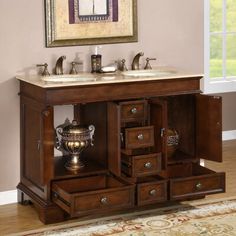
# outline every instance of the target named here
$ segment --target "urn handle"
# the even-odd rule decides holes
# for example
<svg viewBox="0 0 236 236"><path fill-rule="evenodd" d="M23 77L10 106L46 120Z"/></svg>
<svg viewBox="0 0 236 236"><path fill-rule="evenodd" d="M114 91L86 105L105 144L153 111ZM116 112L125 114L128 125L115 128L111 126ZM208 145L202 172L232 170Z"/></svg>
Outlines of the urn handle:
<svg viewBox="0 0 236 236"><path fill-rule="evenodd" d="M56 129L57 136L58 134L61 135L62 135L63 131L62 127L58 126Z"/></svg>
<svg viewBox="0 0 236 236"><path fill-rule="evenodd" d="M60 142L61 138L60 136L62 136L63 130L63 128L59 126L57 128L56 126L55 133L55 148L59 150L60 150L61 146L61 140Z"/></svg>
<svg viewBox="0 0 236 236"><path fill-rule="evenodd" d="M95 145L93 143L94 138L93 138L95 130L95 126L93 125L89 125L89 127L88 127L90 132L91 146Z"/></svg>

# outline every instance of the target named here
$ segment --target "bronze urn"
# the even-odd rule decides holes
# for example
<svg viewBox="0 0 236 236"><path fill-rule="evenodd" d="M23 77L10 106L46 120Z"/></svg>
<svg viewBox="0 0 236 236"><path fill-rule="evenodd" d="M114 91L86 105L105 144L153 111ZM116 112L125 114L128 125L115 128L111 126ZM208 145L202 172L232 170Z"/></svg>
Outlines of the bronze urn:
<svg viewBox="0 0 236 236"><path fill-rule="evenodd" d="M71 171L76 171L84 167L85 166L80 157L80 153L86 148L90 145L93 146L93 138L95 130L95 127L92 125L79 125L77 121L75 120L74 120L70 123L68 119L63 125L59 125L56 129L56 148L69 154L69 158L65 165L65 168Z"/></svg>

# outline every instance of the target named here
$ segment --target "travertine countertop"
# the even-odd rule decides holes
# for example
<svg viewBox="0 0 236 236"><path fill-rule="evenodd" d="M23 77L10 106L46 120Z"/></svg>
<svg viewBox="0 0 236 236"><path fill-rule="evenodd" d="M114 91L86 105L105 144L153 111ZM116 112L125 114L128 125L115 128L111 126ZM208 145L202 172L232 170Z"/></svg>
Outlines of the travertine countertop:
<svg viewBox="0 0 236 236"><path fill-rule="evenodd" d="M54 88L58 87L77 86L91 85L104 84L118 83L135 82L147 81L156 80L162 80L186 78L203 77L203 74L198 74L186 72L171 70L168 70L169 73L160 73L160 75L154 76L126 76L119 72L114 73L94 74L84 72L77 75L75 75L79 78L86 78L82 81L70 81L56 82L44 81L45 77L39 76L40 75L22 76L16 76L17 79L43 88ZM157 69L153 70L154 73L159 71L162 72L166 72L167 70L156 70ZM63 77L66 77L67 75L63 75ZM72 76L68 75L68 77Z"/></svg>

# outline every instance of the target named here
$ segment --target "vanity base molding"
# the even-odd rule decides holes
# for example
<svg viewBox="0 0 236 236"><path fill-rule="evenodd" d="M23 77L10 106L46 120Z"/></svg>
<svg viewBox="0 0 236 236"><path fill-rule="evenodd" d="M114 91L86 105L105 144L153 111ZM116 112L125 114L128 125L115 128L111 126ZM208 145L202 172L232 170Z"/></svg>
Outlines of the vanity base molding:
<svg viewBox="0 0 236 236"><path fill-rule="evenodd" d="M18 191L18 203L25 205L24 200L25 198L31 204L33 204L38 214L40 221L41 221L45 224L49 224L61 222L65 220L69 219L69 216L59 207L55 204L51 202L47 202L38 197L38 195L31 191L31 190L21 183L19 183L17 187Z"/></svg>

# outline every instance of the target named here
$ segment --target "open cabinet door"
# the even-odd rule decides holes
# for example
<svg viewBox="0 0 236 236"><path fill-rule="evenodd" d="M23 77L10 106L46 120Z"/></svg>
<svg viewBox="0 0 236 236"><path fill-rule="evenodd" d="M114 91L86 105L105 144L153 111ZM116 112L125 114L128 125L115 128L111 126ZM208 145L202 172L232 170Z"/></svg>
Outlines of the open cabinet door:
<svg viewBox="0 0 236 236"><path fill-rule="evenodd" d="M155 142L154 151L157 152L161 152L162 154L162 169L166 169L167 167L167 145L166 140L167 120L167 104L165 100L157 98L158 99L151 99L149 103L150 105L150 122L154 127L154 138Z"/></svg>
<svg viewBox="0 0 236 236"><path fill-rule="evenodd" d="M221 97L215 96L202 95L198 94L196 97L196 153L198 158L206 159L213 161L222 162L222 101Z"/></svg>

